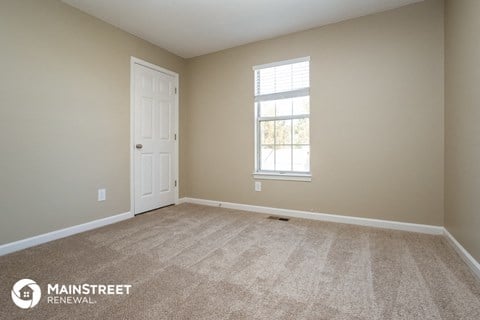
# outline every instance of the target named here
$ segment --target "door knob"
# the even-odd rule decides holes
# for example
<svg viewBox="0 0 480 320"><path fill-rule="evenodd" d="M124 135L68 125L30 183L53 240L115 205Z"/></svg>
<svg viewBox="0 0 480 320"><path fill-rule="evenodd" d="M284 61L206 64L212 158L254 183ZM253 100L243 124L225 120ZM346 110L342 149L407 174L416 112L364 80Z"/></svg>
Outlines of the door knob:
<svg viewBox="0 0 480 320"><path fill-rule="evenodd" d="M142 149L143 147L143 145L141 144L136 144L135 148L136 147L138 149Z"/></svg>

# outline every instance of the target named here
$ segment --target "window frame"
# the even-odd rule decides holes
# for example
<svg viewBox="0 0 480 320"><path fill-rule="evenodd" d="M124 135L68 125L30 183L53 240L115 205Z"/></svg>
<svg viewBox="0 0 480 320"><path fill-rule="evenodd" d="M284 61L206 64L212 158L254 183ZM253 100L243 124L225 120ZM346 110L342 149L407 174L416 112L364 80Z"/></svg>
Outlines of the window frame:
<svg viewBox="0 0 480 320"><path fill-rule="evenodd" d="M261 152L261 121L289 120L302 119L309 119L309 133L310 131L310 122L311 108L308 114L293 115L285 116L260 117L259 110L259 102L292 98L306 96L310 97L310 80L309 83L309 87L282 92L260 95L256 96L256 72L261 69L309 61L309 68L308 72L310 73L310 56L299 58L279 61L271 63L253 66L254 88L254 104L255 138L255 156L254 171L253 175L255 179L282 180L303 181L310 182L312 177L311 172L311 164L308 172L267 170L260 170ZM308 145L311 151L310 133L309 135L309 143Z"/></svg>

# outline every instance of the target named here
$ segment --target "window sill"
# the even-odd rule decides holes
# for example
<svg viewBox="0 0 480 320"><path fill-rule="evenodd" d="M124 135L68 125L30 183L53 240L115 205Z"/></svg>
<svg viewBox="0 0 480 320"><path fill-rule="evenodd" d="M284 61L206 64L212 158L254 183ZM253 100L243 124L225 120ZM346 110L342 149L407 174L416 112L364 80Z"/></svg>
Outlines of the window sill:
<svg viewBox="0 0 480 320"><path fill-rule="evenodd" d="M312 178L311 174L304 174L284 173L286 174L278 173L269 173L259 172L255 172L251 175L253 175L254 179L267 180L277 180L292 181L296 181L309 182L313 179Z"/></svg>

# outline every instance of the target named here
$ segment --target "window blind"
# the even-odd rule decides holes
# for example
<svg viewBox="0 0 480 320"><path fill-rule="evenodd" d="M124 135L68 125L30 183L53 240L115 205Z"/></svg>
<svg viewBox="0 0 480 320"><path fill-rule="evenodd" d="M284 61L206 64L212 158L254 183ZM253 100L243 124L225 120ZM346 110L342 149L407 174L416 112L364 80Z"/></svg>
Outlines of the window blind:
<svg viewBox="0 0 480 320"><path fill-rule="evenodd" d="M260 101L284 98L289 98L307 95L309 94L310 79L309 78L309 62L308 58L304 58L305 60L292 63L284 62L286 64L278 65L272 64L271 66L267 65L254 67L255 73L255 93L256 101Z"/></svg>

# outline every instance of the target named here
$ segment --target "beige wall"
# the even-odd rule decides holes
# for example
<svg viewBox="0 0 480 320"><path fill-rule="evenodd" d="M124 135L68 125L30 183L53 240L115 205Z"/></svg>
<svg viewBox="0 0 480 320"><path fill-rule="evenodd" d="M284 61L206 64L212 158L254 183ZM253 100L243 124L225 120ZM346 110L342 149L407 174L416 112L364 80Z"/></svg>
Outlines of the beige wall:
<svg viewBox="0 0 480 320"><path fill-rule="evenodd" d="M129 211L129 124L130 56L135 56L180 73L182 91L185 62L176 56L55 0L1 0L0 5L0 231L0 244L9 242L104 217ZM96 202L96 190L100 187L107 188L107 202ZM181 123L185 115L182 111Z"/></svg>
<svg viewBox="0 0 480 320"><path fill-rule="evenodd" d="M188 196L192 197L233 202L426 224L443 225L444 115L444 66L443 1L428 0L414 5L286 36L243 46L188 60L187 135L187 152L181 155L187 159L188 181ZM312 182L263 181L263 192L254 192L254 152L253 65L305 56L311 56L311 156Z"/></svg>
<svg viewBox="0 0 480 320"><path fill-rule="evenodd" d="M447 0L446 5L446 56L445 115L446 119L445 132L445 225L447 230L480 262L480 123L480 43L479 39L480 31L480 0Z"/></svg>

